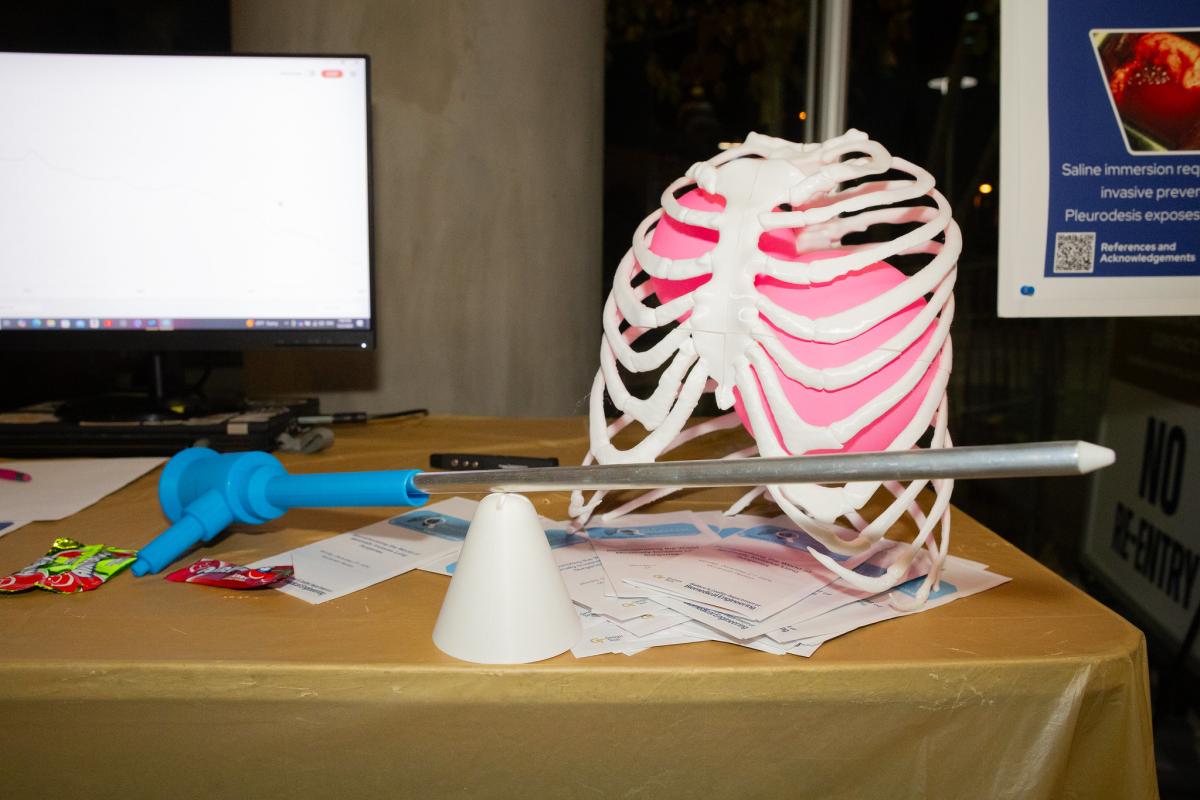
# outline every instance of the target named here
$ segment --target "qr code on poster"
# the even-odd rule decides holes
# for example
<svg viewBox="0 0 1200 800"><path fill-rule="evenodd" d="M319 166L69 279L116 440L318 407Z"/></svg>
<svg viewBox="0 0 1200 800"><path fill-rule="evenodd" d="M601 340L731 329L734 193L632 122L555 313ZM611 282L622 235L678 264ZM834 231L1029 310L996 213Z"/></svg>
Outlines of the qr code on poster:
<svg viewBox="0 0 1200 800"><path fill-rule="evenodd" d="M1094 259L1096 234L1092 232L1056 232L1053 266L1053 273L1092 273L1094 269Z"/></svg>

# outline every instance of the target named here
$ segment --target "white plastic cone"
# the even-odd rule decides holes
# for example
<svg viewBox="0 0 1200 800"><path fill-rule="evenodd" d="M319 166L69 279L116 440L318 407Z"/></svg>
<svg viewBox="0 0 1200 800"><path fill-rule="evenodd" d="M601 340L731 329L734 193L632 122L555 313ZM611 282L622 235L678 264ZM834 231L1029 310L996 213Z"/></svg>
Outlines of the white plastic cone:
<svg viewBox="0 0 1200 800"><path fill-rule="evenodd" d="M476 663L495 664L529 663L553 657L572 647L580 638L580 623L532 503L521 495L496 493L486 497L475 512L433 633L433 642L442 651L455 658Z"/></svg>

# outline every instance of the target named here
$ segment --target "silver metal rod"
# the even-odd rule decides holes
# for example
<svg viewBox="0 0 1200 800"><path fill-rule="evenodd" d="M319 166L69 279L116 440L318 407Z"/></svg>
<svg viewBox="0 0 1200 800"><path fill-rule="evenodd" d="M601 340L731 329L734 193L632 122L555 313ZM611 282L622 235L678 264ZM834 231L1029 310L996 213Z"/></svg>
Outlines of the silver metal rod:
<svg viewBox="0 0 1200 800"><path fill-rule="evenodd" d="M851 0L824 0L821 17L821 57L820 79L821 83L820 104L817 113L818 141L824 141L844 133L846 129L846 106L850 53L849 48L849 38L851 22Z"/></svg>
<svg viewBox="0 0 1200 800"><path fill-rule="evenodd" d="M1004 445L788 457L686 461L451 472L423 472L412 478L417 489L432 494L502 491L529 492L575 489L645 489L665 487L704 487L804 483L841 483L859 481L1002 478L1085 474L1113 463L1116 454L1107 448L1081 441L1067 441Z"/></svg>
<svg viewBox="0 0 1200 800"><path fill-rule="evenodd" d="M806 60L804 107L806 111L804 122L804 142L809 143L814 142L815 122L819 116L818 107L818 96L817 55L820 48L819 26L818 22L820 15L820 0L809 0L808 33Z"/></svg>

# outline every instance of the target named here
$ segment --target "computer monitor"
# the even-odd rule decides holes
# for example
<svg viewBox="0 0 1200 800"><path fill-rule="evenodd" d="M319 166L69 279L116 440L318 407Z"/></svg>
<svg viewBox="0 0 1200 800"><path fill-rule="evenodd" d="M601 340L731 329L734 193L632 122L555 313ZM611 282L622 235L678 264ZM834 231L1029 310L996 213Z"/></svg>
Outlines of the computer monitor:
<svg viewBox="0 0 1200 800"><path fill-rule="evenodd" d="M374 347L375 337L372 284L369 63L366 56L190 55L108 55L0 53L0 349L181 350L242 350L287 347Z"/></svg>

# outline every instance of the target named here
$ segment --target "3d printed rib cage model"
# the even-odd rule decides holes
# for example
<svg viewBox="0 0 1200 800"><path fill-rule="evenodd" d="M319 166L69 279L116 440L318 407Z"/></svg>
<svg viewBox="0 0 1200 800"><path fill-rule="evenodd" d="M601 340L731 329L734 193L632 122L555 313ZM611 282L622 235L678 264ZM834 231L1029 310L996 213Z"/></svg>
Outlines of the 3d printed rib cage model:
<svg viewBox="0 0 1200 800"><path fill-rule="evenodd" d="M949 332L961 235L930 173L887 152L886 148L855 129L823 143L801 144L753 133L742 144L695 165L663 192L662 206L639 224L604 308L600 364L590 397L590 450L584 463L648 462L699 436L743 424L757 443L726 458L912 449L930 429L929 448L948 448L946 387L952 360ZM771 485L754 489L730 509L739 511L764 491L795 524L844 560L809 549L819 562L856 588L882 592L904 579L918 558L930 558L927 576L911 605L921 605L937 582L948 547L951 480L932 480L935 498L927 515L915 501L929 481L883 482L894 498L873 520L859 513L881 483ZM907 513L918 533L884 573L870 578L851 569ZM622 374L661 372L656 388L646 397L633 396ZM605 495L572 495L571 513L579 524L587 523ZM725 414L686 426L703 394L708 391ZM629 450L617 449L612 438L636 420L648 434ZM611 520L672 491L656 489L602 515ZM622 415L610 424L604 414L605 393ZM918 262L908 277L888 262Z"/></svg>

